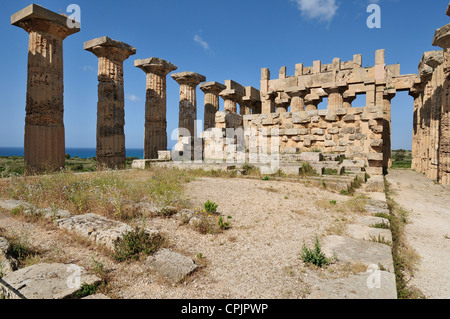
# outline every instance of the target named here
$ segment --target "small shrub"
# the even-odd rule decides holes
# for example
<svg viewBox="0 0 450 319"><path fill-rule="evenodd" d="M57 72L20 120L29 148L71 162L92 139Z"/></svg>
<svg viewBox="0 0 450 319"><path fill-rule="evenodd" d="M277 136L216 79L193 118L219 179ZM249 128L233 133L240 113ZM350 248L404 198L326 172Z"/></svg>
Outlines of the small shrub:
<svg viewBox="0 0 450 319"><path fill-rule="evenodd" d="M317 174L317 173L314 169L309 163L303 162L301 167L299 173L301 176L316 176Z"/></svg>
<svg viewBox="0 0 450 319"><path fill-rule="evenodd" d="M337 201L336 200L332 200L331 199L330 204L335 205L337 204Z"/></svg>
<svg viewBox="0 0 450 319"><path fill-rule="evenodd" d="M324 254L321 250L320 244L317 235L316 237L315 248L313 249L308 248L305 244L303 246L302 259L305 263L309 263L314 265L320 268L329 264L330 264L330 261Z"/></svg>
<svg viewBox="0 0 450 319"><path fill-rule="evenodd" d="M266 176L261 179L264 181L269 181L270 179L270 177Z"/></svg>
<svg viewBox="0 0 450 319"><path fill-rule="evenodd" d="M219 205L209 200L204 204L205 211L209 214L215 214L217 213L217 209Z"/></svg>
<svg viewBox="0 0 450 319"><path fill-rule="evenodd" d="M113 256L117 261L121 262L129 260L138 260L142 254L147 255L151 255L155 253L162 245L164 241L161 235L157 234L153 234L149 235L145 230L137 227L132 231L128 232L124 234L121 240L116 244Z"/></svg>
<svg viewBox="0 0 450 319"><path fill-rule="evenodd" d="M230 228L231 227L231 223L229 222L225 222L222 216L221 216L218 221L218 223L219 229L224 230L226 230Z"/></svg>

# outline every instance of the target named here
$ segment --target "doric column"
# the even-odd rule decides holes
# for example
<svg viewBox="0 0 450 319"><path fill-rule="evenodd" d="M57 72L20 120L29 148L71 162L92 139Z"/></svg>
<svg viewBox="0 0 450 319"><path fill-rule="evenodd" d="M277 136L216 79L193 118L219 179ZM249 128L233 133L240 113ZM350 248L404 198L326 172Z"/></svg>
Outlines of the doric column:
<svg viewBox="0 0 450 319"><path fill-rule="evenodd" d="M124 92L123 63L129 56L136 54L136 49L122 42L110 39L109 37L100 37L84 43L84 49L92 53L98 57L98 79L99 83L98 88L97 123L97 164L113 169L125 167L125 159L126 155L124 125L125 127Z"/></svg>
<svg viewBox="0 0 450 319"><path fill-rule="evenodd" d="M306 95L310 94L310 89L307 88L303 86L299 87L293 87L285 89L285 93L289 96L291 97L291 112L297 112L304 111L305 109L305 99Z"/></svg>
<svg viewBox="0 0 450 319"><path fill-rule="evenodd" d="M439 179L442 184L450 185L450 24L447 24L436 31L433 41L433 46L438 46L444 49L444 83L442 87L442 103L441 120L439 142ZM450 15L450 3L445 14Z"/></svg>
<svg viewBox="0 0 450 319"><path fill-rule="evenodd" d="M320 96L319 95L310 93L311 94L306 95L305 98L305 111L309 111L316 110L318 109L318 105L323 101L323 98Z"/></svg>
<svg viewBox="0 0 450 319"><path fill-rule="evenodd" d="M348 89L348 87L347 83L343 82L337 82L335 83L329 84L322 87L324 91L328 94L328 104L327 109L334 109L343 108L343 105L344 101L343 96L344 92Z"/></svg>
<svg viewBox="0 0 450 319"><path fill-rule="evenodd" d="M188 130L192 138L196 138L196 133L195 122L197 119L197 108L196 89L199 84L206 81L206 77L197 73L191 72L183 72L177 73L171 76L180 86L180 92L179 129L183 128Z"/></svg>
<svg viewBox="0 0 450 319"><path fill-rule="evenodd" d="M413 132L412 155L412 164L411 168L417 171L420 171L420 161L419 150L420 146L421 132L419 114L422 106L423 96L423 85L420 83L416 83L409 91L409 95L413 97L414 101L413 118Z"/></svg>
<svg viewBox="0 0 450 319"><path fill-rule="evenodd" d="M199 88L205 93L204 112L204 131L215 127L215 116L219 109L219 93L226 89L226 86L220 83L216 82L207 82L200 84Z"/></svg>
<svg viewBox="0 0 450 319"><path fill-rule="evenodd" d="M291 100L288 95L283 92L278 92L278 96L275 100L276 108L276 112L279 113L283 113L287 112L291 102Z"/></svg>
<svg viewBox="0 0 450 319"><path fill-rule="evenodd" d="M350 108L352 107L352 103L356 98L356 93L351 91L348 91L343 94L343 108Z"/></svg>
<svg viewBox="0 0 450 319"><path fill-rule="evenodd" d="M11 24L24 29L29 35L28 66L24 150L24 157L27 170L31 172L46 171L44 170L54 171L65 167L65 144L64 111L63 54L63 40L68 36L80 31L80 23L68 24L68 18L33 4L11 16Z"/></svg>
<svg viewBox="0 0 450 319"><path fill-rule="evenodd" d="M391 100L395 97L396 93L396 89L390 89L384 91L382 103L383 105L383 112L384 116L383 127L383 168L387 169L392 166L391 133Z"/></svg>
<svg viewBox="0 0 450 319"><path fill-rule="evenodd" d="M224 100L224 111L226 111L230 112L234 114L237 114L237 105L240 101L241 96L238 94L237 90L231 89L226 89L228 90L224 90L220 93L220 97Z"/></svg>
<svg viewBox="0 0 450 319"><path fill-rule="evenodd" d="M135 66L143 70L146 74L146 93L145 116L144 149L144 159L158 159L158 151L162 151L167 150L167 110L166 81L167 75L173 71L177 70L177 66L158 58L153 57L143 60L135 60Z"/></svg>
<svg viewBox="0 0 450 319"><path fill-rule="evenodd" d="M276 108L275 99L278 95L276 91L271 91L267 92L261 92L261 103L262 101L261 112L263 114L268 114L275 113Z"/></svg>

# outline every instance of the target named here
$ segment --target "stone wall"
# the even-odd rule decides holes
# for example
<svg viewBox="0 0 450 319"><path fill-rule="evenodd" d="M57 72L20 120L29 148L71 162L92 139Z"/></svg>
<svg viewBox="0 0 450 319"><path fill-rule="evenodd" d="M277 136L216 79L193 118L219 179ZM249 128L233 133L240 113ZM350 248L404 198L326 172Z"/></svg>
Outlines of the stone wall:
<svg viewBox="0 0 450 319"><path fill-rule="evenodd" d="M347 159L363 159L366 164L366 171L370 174L382 174L383 146L383 111L381 107L361 107L359 108L351 108L328 110L319 110L296 112L290 112L254 115L247 115L243 117L243 126L246 133L256 134L278 139L280 153L295 153L317 151L327 153L344 154Z"/></svg>

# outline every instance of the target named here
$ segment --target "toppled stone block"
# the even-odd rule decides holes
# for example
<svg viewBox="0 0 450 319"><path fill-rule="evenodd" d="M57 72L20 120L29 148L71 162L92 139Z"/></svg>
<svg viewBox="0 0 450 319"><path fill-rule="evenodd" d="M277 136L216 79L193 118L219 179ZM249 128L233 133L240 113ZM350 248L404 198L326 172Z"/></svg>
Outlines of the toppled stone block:
<svg viewBox="0 0 450 319"><path fill-rule="evenodd" d="M55 221L55 224L60 228L72 231L81 236L88 238L99 245L103 245L112 250L114 250L116 243L122 238L124 234L133 230L132 227L124 223L108 219L102 216L94 214L85 214ZM149 235L157 232L145 229Z"/></svg>
<svg viewBox="0 0 450 319"><path fill-rule="evenodd" d="M192 259L181 254L167 249L162 249L153 255L147 258L146 262L148 266L156 271L167 279L174 284L178 283L197 269L197 265L195 263Z"/></svg>
<svg viewBox="0 0 450 319"><path fill-rule="evenodd" d="M158 160L168 161L172 160L172 155L171 151L158 151Z"/></svg>
<svg viewBox="0 0 450 319"><path fill-rule="evenodd" d="M0 288L4 296L8 299L63 299L72 298L81 288L83 284L92 285L101 281L97 276L88 274L84 268L73 264L47 264L38 264L13 272L2 278L2 282L0 282Z"/></svg>
<svg viewBox="0 0 450 319"><path fill-rule="evenodd" d="M14 200L10 199L11 200L4 200L0 201L0 208L2 208L6 210L11 211L15 209L22 208L26 209L30 209L33 207L27 203L18 200Z"/></svg>

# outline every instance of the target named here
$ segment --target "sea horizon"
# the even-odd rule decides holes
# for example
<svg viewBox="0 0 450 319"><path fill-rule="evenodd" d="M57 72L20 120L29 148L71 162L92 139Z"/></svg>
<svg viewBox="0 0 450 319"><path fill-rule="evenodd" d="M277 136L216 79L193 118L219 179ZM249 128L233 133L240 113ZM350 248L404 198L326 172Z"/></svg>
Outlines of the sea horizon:
<svg viewBox="0 0 450 319"><path fill-rule="evenodd" d="M72 157L76 157L80 158L87 159L94 157L96 157L96 147L66 147L65 153L68 154ZM9 156L24 157L24 147L0 147L0 156ZM126 148L126 157L135 157L141 159L143 159L144 148Z"/></svg>

